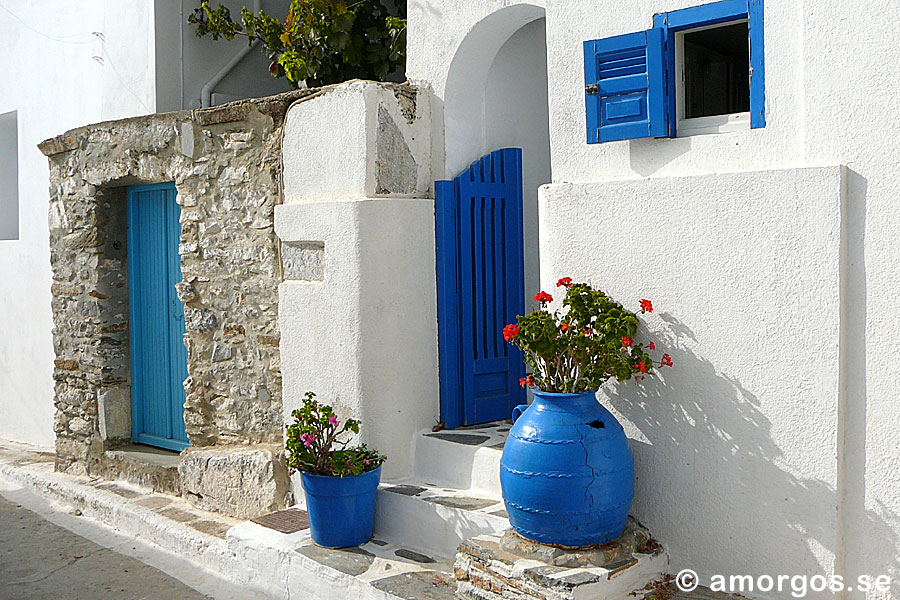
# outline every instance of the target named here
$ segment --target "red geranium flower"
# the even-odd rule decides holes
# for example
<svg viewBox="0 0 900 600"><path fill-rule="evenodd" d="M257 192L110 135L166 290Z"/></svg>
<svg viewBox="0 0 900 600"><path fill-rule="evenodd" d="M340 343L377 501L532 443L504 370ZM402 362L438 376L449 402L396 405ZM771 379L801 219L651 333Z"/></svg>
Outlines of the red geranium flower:
<svg viewBox="0 0 900 600"><path fill-rule="evenodd" d="M673 365L673 361L669 354L667 353L665 354L664 354L661 360L661 365L672 367Z"/></svg>
<svg viewBox="0 0 900 600"><path fill-rule="evenodd" d="M651 301L647 299L640 299L640 305L642 312L648 312L653 313L653 306Z"/></svg>
<svg viewBox="0 0 900 600"><path fill-rule="evenodd" d="M534 300L539 302L543 304L546 303L551 302L553 299L551 295L541 290L534 298Z"/></svg>
<svg viewBox="0 0 900 600"><path fill-rule="evenodd" d="M621 341L623 347L630 347L634 345L634 341L632 337L623 336Z"/></svg>
<svg viewBox="0 0 900 600"><path fill-rule="evenodd" d="M649 344L649 348L650 350L654 350L656 347L654 342L650 341Z"/></svg>
<svg viewBox="0 0 900 600"><path fill-rule="evenodd" d="M560 330L564 332L568 330L569 329L569 325L566 323L562 323L560 326Z"/></svg>
<svg viewBox="0 0 900 600"><path fill-rule="evenodd" d="M560 279L559 279L557 283L557 287L564 287L568 288L572 283L572 278L570 277L564 277Z"/></svg>
<svg viewBox="0 0 900 600"><path fill-rule="evenodd" d="M521 331L517 324L509 324L504 327L503 332L504 339L508 342Z"/></svg>
<svg viewBox="0 0 900 600"><path fill-rule="evenodd" d="M591 335L593 332L594 331L590 328L586 328L584 331L584 335L587 336Z"/></svg>
<svg viewBox="0 0 900 600"><path fill-rule="evenodd" d="M641 373L646 373L647 371L646 366L644 361L640 361L637 366Z"/></svg>

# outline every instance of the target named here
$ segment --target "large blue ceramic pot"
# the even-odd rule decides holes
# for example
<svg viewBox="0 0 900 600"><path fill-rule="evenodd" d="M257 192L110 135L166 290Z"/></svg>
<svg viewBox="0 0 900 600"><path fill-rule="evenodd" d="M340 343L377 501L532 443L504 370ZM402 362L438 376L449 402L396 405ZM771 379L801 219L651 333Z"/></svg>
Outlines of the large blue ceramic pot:
<svg viewBox="0 0 900 600"><path fill-rule="evenodd" d="M381 471L380 465L377 469L358 475L341 477L317 475L301 472L301 482L305 493L311 538L318 545L330 548L341 548L361 545L369 540L373 533L376 497Z"/></svg>
<svg viewBox="0 0 900 600"><path fill-rule="evenodd" d="M503 497L512 527L523 537L536 542L573 547L606 543L618 537L624 529L634 494L634 466L632 454L622 426L604 406L597 401L594 391L575 394L564 394L535 391L533 404L518 406L513 413L513 424L503 451L500 478Z"/></svg>

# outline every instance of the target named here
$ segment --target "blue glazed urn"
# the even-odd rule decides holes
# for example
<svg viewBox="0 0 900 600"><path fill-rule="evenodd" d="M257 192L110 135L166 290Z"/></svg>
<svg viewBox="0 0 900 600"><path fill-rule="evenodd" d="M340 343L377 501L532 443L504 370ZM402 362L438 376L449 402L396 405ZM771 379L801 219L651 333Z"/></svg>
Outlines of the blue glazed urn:
<svg viewBox="0 0 900 600"><path fill-rule="evenodd" d="M621 425L596 398L594 391L566 394L534 391L534 403L517 407L513 413L513 422L502 454L500 479L503 497L512 527L522 537L540 543L574 547L606 543L620 536L625 526L634 494L634 462L628 441Z"/></svg>

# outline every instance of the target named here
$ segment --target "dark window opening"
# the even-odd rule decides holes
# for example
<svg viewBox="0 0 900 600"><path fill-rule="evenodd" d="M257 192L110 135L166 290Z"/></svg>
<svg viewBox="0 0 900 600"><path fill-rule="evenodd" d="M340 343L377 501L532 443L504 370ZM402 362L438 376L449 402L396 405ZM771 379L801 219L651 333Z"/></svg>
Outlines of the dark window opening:
<svg viewBox="0 0 900 600"><path fill-rule="evenodd" d="M750 107L749 48L749 32L747 23L743 22L725 26L684 33L684 118L694 118L748 112Z"/></svg>

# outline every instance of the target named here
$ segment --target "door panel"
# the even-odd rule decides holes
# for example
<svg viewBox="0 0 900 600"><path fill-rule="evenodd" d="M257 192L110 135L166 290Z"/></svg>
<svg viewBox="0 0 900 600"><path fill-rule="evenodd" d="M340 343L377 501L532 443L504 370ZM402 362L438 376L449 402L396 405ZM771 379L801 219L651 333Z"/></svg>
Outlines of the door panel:
<svg viewBox="0 0 900 600"><path fill-rule="evenodd" d="M177 298L174 285L182 280L178 250L180 235L180 208L175 201L174 183L130 187L128 191L128 243L131 361L131 384L133 441L180 451L188 445L183 416L184 393L183 382L187 375L187 352L182 338L185 332L183 303Z"/></svg>
<svg viewBox="0 0 900 600"><path fill-rule="evenodd" d="M438 316L441 392L441 418L450 428L509 418L513 407L525 401L525 392L517 385L524 372L521 353L502 339L502 328L524 312L524 283L521 149L504 149L483 157L454 180L436 182L436 231L438 286Z"/></svg>

